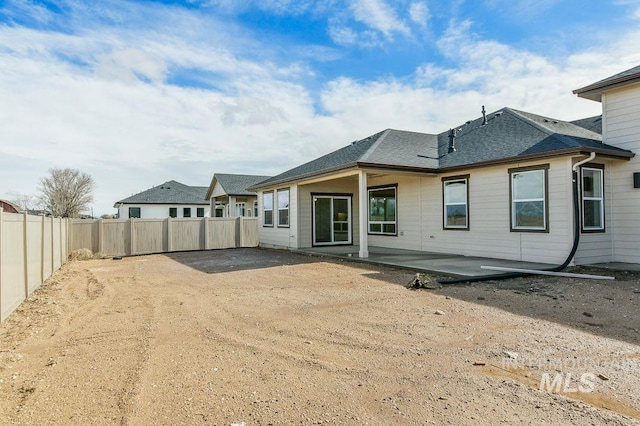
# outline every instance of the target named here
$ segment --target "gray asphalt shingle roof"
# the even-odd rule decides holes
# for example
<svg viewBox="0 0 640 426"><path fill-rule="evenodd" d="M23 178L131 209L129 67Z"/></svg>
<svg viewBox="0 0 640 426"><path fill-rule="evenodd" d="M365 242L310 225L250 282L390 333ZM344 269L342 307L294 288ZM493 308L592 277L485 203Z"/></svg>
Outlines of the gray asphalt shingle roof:
<svg viewBox="0 0 640 426"><path fill-rule="evenodd" d="M227 195L238 196L246 196L257 195L253 192L247 191L247 188L259 183L270 178L270 176L252 175L226 174L219 173L215 173L212 182L217 181L222 187ZM213 191L213 187L208 187L209 191L208 194Z"/></svg>
<svg viewBox="0 0 640 426"><path fill-rule="evenodd" d="M173 180L161 184L116 202L114 208L119 204L183 204L208 205L209 201L205 201L205 197L208 187L196 186L189 186Z"/></svg>
<svg viewBox="0 0 640 426"><path fill-rule="evenodd" d="M638 82L640 79L640 65L603 79L589 85L573 91L573 93L581 97L597 101L601 101L601 96L603 89L616 87Z"/></svg>
<svg viewBox="0 0 640 426"><path fill-rule="evenodd" d="M473 167L480 164L563 153L595 150L603 154L621 157L631 157L632 153L613 146L603 144L598 125L598 117L581 120L577 123L558 120L508 108L487 115L487 123L483 125L483 117L467 122L456 128L455 151L449 154L449 130L437 135L388 129L363 139L255 185L254 188L263 188L325 173L361 166L422 170L426 172L438 172L456 168Z"/></svg>

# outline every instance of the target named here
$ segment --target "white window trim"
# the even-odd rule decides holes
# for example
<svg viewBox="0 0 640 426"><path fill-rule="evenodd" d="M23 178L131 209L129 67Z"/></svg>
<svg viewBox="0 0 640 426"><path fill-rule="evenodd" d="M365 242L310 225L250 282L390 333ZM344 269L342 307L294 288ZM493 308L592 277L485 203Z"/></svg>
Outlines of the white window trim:
<svg viewBox="0 0 640 426"><path fill-rule="evenodd" d="M266 227L273 227L274 225L273 205L274 199L274 191L268 191L270 192L265 192L262 194L263 200L263 226ZM266 208L264 201L266 195L271 197L271 209ZM271 223L266 223L266 216L264 213L269 211L272 213L271 216Z"/></svg>
<svg viewBox="0 0 640 426"><path fill-rule="evenodd" d="M511 185L511 229L517 231L547 231L548 227L546 191L547 181L547 174L545 169L541 168L537 169L522 171L515 171L510 173ZM541 198L534 198L520 199L516 200L514 196L515 187L514 182L515 176L530 173L542 173L543 178L542 185L542 189L543 193ZM538 202L542 200L543 206L543 224L541 227L537 226L516 226L516 209L515 207L517 203L532 202Z"/></svg>
<svg viewBox="0 0 640 426"><path fill-rule="evenodd" d="M468 194L468 178L462 178L458 179L454 179L448 180L443 181L443 225L445 229L469 229L469 217ZM454 206L457 205L465 205L465 225L447 225L447 206ZM447 200L446 191L447 185L454 183L464 183L465 187L465 202L453 202L447 203L446 198Z"/></svg>
<svg viewBox="0 0 640 426"><path fill-rule="evenodd" d="M582 216L582 231L601 231L605 230L604 215L604 170L600 168L586 167L581 167L581 180L582 210L581 214ZM584 180L584 176L583 174L585 170L596 171L600 173L600 197L591 197L585 196L583 184ZM585 226L585 209L584 207L585 201L600 201L600 220L601 226L588 226L590 227Z"/></svg>
<svg viewBox="0 0 640 426"><path fill-rule="evenodd" d="M289 188L284 188L276 191L276 195L277 194L274 198L274 203L276 202L278 203L277 210L278 214L277 215L277 227L282 228L290 228L290 204L291 194ZM287 208L279 208L279 194L282 192L287 192L288 196ZM280 224L280 212L285 210L288 212L287 216L288 220L286 224Z"/></svg>
<svg viewBox="0 0 640 426"><path fill-rule="evenodd" d="M398 195L397 186L393 185L389 186L384 186L367 189L368 201L368 213L367 217L368 221L368 226L367 230L369 235L375 235L398 236L398 226L397 222L398 214ZM370 193L378 191L387 190L390 189L394 189L395 207L395 221L371 221L371 205L370 201L372 197ZM384 225L387 225L392 223L395 227L395 232L391 233L382 231L384 229ZM379 232L371 230L371 224L381 224L381 231Z"/></svg>

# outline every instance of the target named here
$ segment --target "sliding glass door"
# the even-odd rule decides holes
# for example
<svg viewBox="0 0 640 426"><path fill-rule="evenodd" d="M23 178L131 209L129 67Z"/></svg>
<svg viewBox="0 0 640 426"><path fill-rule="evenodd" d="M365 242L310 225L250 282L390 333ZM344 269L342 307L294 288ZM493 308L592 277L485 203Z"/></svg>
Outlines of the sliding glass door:
<svg viewBox="0 0 640 426"><path fill-rule="evenodd" d="M335 196L313 195L313 245L328 245L351 244L352 240L351 231L351 196Z"/></svg>

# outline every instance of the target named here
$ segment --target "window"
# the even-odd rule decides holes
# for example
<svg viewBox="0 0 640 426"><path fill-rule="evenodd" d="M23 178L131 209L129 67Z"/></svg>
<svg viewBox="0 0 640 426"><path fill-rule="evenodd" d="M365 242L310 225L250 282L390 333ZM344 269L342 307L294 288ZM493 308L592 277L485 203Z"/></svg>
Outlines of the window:
<svg viewBox="0 0 640 426"><path fill-rule="evenodd" d="M468 218L468 177L459 177L445 178L443 181L444 219L444 229L469 229Z"/></svg>
<svg viewBox="0 0 640 426"><path fill-rule="evenodd" d="M258 217L258 202L257 200L253 202L253 215L254 217Z"/></svg>
<svg viewBox="0 0 640 426"><path fill-rule="evenodd" d="M264 192L263 195L263 226L273 226L273 192Z"/></svg>
<svg viewBox="0 0 640 426"><path fill-rule="evenodd" d="M243 202L239 202L241 203L236 203L235 206L236 216L240 217L244 217L246 214L246 204Z"/></svg>
<svg viewBox="0 0 640 426"><path fill-rule="evenodd" d="M138 207L130 207L129 210L129 218L140 218L141 216L141 209Z"/></svg>
<svg viewBox="0 0 640 426"><path fill-rule="evenodd" d="M511 229L519 231L547 231L547 167L541 170L538 165L536 169L510 169L511 179Z"/></svg>
<svg viewBox="0 0 640 426"><path fill-rule="evenodd" d="M188 208L183 208L183 216L184 218L188 218L191 217L191 208L190 208L186 207Z"/></svg>
<svg viewBox="0 0 640 426"><path fill-rule="evenodd" d="M278 208L278 227L289 227L289 211L290 193L289 189L277 190Z"/></svg>
<svg viewBox="0 0 640 426"><path fill-rule="evenodd" d="M603 181L603 172L602 168L583 167L581 171L582 173L582 183L581 187L582 197L582 227L583 231L604 231L604 214Z"/></svg>
<svg viewBox="0 0 640 426"><path fill-rule="evenodd" d="M197 217L204 217L204 215L205 209L203 208L197 208Z"/></svg>
<svg viewBox="0 0 640 426"><path fill-rule="evenodd" d="M223 217L224 215L224 206L216 206L215 209L215 217Z"/></svg>
<svg viewBox="0 0 640 426"><path fill-rule="evenodd" d="M177 216L177 208L173 207L174 208L169 208L169 217L176 218Z"/></svg>
<svg viewBox="0 0 640 426"><path fill-rule="evenodd" d="M369 234L393 235L397 235L396 212L396 196L397 186L385 187L369 189L368 193L369 197Z"/></svg>

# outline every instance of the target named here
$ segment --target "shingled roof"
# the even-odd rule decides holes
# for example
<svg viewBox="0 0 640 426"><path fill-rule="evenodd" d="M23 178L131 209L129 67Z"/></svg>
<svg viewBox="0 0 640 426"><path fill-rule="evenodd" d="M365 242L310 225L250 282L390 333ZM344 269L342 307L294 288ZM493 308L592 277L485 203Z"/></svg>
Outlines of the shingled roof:
<svg viewBox="0 0 640 426"><path fill-rule="evenodd" d="M207 190L205 199L210 199L214 189L215 183L218 182L225 192L225 194L233 196L256 196L255 192L246 191L248 187L255 185L265 180L270 178L270 176L254 175L226 174L220 173L215 173L213 177L210 185Z"/></svg>
<svg viewBox="0 0 640 426"><path fill-rule="evenodd" d="M600 102L603 91L640 82L640 65L601 80L579 89L574 90L573 93L578 95L580 97Z"/></svg>
<svg viewBox="0 0 640 426"><path fill-rule="evenodd" d="M345 147L261 182L250 189L261 189L311 177L357 167L368 167L438 173L459 169L560 155L575 154L594 151L603 155L624 158L633 157L633 153L603 143L594 117L578 124L554 119L508 108L504 108L487 116L486 124L482 117L468 121L456 128L455 151L449 153L449 130L437 135L388 129L353 143ZM588 120L592 120L590 130Z"/></svg>
<svg viewBox="0 0 640 426"><path fill-rule="evenodd" d="M116 202L114 206L117 208L119 204L179 204L202 205L207 205L210 203L204 199L208 188L200 186L189 186L173 180L172 180Z"/></svg>

